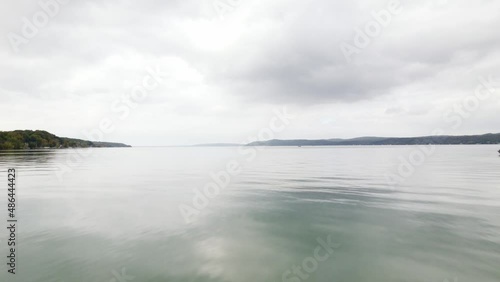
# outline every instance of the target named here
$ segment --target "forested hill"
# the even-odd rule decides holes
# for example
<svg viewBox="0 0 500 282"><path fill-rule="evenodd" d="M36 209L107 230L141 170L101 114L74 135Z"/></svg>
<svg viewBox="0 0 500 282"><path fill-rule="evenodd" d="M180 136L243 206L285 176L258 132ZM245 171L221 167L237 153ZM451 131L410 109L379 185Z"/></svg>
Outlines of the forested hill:
<svg viewBox="0 0 500 282"><path fill-rule="evenodd" d="M247 144L247 146L341 146L364 145L420 145L431 144L448 145L471 144L500 144L500 134L486 134L482 135L456 136L434 136L420 137L398 138L376 137L365 137L350 139L333 139L311 140L300 139L296 140L280 140L258 141Z"/></svg>
<svg viewBox="0 0 500 282"><path fill-rule="evenodd" d="M25 149L57 148L78 148L101 147L129 147L131 146L119 143L99 142L95 142L77 139L59 137L46 131L42 131L38 130L34 131L30 130L17 130L15 131L0 131L0 150Z"/></svg>

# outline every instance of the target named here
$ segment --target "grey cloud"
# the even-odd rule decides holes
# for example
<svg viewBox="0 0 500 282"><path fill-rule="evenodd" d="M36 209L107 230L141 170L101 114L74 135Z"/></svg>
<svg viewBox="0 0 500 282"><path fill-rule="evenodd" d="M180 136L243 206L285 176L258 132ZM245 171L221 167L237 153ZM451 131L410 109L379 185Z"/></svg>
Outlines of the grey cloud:
<svg viewBox="0 0 500 282"><path fill-rule="evenodd" d="M245 41L245 46L231 54L221 54L231 59L221 61L220 71L216 70L213 78L223 84L232 86L229 91L238 95L246 96L247 100L273 100L280 103L287 102L312 104L333 101L350 101L370 98L391 93L398 87L410 85L437 77L440 73L453 71L467 65L471 67L484 61L488 55L498 51L500 34L491 35L491 28L498 25L498 17L485 20L481 15L483 11L497 9L499 5L493 1L481 6L461 1L448 4L451 12L445 13L452 21L442 24L445 19L438 17L428 19L419 17L420 13L416 13L408 8L400 15L394 17L393 21L361 54L356 56L354 63L347 63L339 49L339 43L352 39L355 27L363 27L363 22L346 26L344 21L336 24L327 20L343 14L342 10L333 10L329 1L314 1L309 4L320 10L331 9L330 13L304 13L304 17L283 17L277 28L272 28L267 35L254 40ZM424 9L431 14L435 12L426 2L422 2L422 7L412 7L416 9ZM465 59L459 60L462 53L467 55ZM471 15L467 18L458 18L465 14Z"/></svg>
<svg viewBox="0 0 500 282"><path fill-rule="evenodd" d="M5 107L16 103L43 106L66 101L67 108L51 115L60 117L58 121L82 108L109 108L109 103L127 91L127 85L141 80L145 67L159 65L173 73L173 78L144 102L145 109L154 104L154 121L166 119L189 123L194 128L203 123L199 116L212 117L222 133L228 123L224 118L230 116L233 122L252 120L252 115L262 115L270 107L283 104L295 105L307 111L324 105L323 114L328 113L328 105L340 104L362 113L380 112L384 117L410 115L429 120L423 123L432 124L429 108L458 100L475 90L478 76L500 75L500 34L494 29L500 25L500 2L487 0L475 1L458 0L443 2L401 0L403 9L381 33L349 63L339 48L342 42L352 43L356 28L361 28L372 19L371 12L386 8L390 0L333 1L329 0L300 1L296 0L244 0L221 21L213 6L214 1L174 0L170 1L154 0L71 1L61 9L60 13L15 55L6 36L10 31L19 33L23 17L31 17L39 8L36 0L28 1L3 1L0 5L0 33L5 37L0 43L0 94ZM336 124L341 128L346 122L336 118ZM173 59L180 60L179 66L171 65ZM425 106L410 107L412 103Z"/></svg>
<svg viewBox="0 0 500 282"><path fill-rule="evenodd" d="M90 64L99 64L114 54L135 53L151 56L180 56L200 70L213 83L231 95L240 95L243 100L281 103L285 102L313 104L331 101L355 101L392 93L395 88L430 78L461 64L452 61L461 52L468 52L471 59L461 65L483 59L488 53L495 52L499 44L500 35L493 34L488 30L499 22L498 18L483 19L475 15L485 9L499 8L495 2L484 2L484 7L462 1L451 3L446 7L439 7L444 16L450 17L454 22L445 24L438 18L419 18L418 10L428 8L429 3L425 1L420 5L407 1L402 4L406 9L401 15L395 16L392 23L351 63L346 62L339 48L340 43L351 41L355 29L370 20L369 11L386 8L387 1L377 1L364 6L365 1L359 1L355 4L336 1L317 0L304 3L297 1L279 1L261 7L269 10L256 11L242 20L245 29L241 31L241 38L228 49L216 53L205 52L187 39L186 31L178 27L196 20L213 20L214 12L211 3L200 4L195 1L103 1L70 2L33 41L23 48L22 57L38 60L40 55L51 60L38 65L39 69L18 66L14 68L14 74L5 74L1 79L8 90L33 92L47 80L67 79L68 71L77 73L81 67ZM11 76L29 77L28 82L21 84L20 79ZM465 12L469 14L471 18L459 18ZM65 70L63 74L58 74L56 68ZM436 12L430 8L429 13Z"/></svg>

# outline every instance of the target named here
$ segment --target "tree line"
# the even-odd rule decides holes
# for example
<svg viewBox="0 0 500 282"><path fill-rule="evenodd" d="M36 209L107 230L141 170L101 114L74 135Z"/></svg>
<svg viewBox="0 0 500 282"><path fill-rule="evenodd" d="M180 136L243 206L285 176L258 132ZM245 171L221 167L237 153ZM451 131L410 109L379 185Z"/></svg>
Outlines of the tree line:
<svg viewBox="0 0 500 282"><path fill-rule="evenodd" d="M53 148L81 148L94 147L93 142L83 140L59 137L46 131L42 131L38 130L34 131L30 130L18 130L14 131L4 132L0 131L0 150L30 149Z"/></svg>

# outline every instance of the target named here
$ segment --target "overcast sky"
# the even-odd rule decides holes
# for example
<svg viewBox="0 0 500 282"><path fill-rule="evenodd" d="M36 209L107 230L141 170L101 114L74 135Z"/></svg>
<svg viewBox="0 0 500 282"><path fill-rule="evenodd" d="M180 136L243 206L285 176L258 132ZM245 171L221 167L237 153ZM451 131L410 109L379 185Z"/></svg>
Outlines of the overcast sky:
<svg viewBox="0 0 500 282"><path fill-rule="evenodd" d="M448 134L479 134L500 131L500 90L475 105L474 96L481 77L500 77L500 1L441 0L429 1L401 1L396 13L390 13L391 1L367 0L360 1L330 0L170 0L86 1L66 0L66 4L48 5L44 8L36 1L2 1L0 5L0 31L3 36L0 47L0 130L43 129L58 135L86 139L84 131L96 130L103 119L111 122L114 130L103 135L105 140L123 142L135 145L167 145L218 142L245 142L269 124L275 110L285 106L295 117L286 129L275 134L276 138L340 138L364 136L411 136L430 135L438 126ZM374 13L387 16L386 10L392 16L369 36L366 46L355 45L356 35L374 20ZM134 104L123 103L151 72L161 72L160 84L150 79L146 98ZM461 123L458 127L455 106L465 102L470 105L461 116ZM345 45L356 49L356 53L345 58ZM38 30L34 31L27 27L32 24Z"/></svg>

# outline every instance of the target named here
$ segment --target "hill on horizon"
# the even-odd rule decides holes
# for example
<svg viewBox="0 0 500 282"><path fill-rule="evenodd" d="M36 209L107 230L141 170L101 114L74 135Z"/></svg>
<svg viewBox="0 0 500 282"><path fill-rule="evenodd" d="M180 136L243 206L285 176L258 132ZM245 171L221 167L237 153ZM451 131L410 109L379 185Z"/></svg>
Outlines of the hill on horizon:
<svg viewBox="0 0 500 282"><path fill-rule="evenodd" d="M361 137L349 139L324 139L314 140L302 139L282 140L276 139L265 141L256 141L245 145L248 146L338 146L361 145L425 145L429 144L444 145L475 144L500 144L500 133L487 133L489 134L476 135L448 136L450 135L436 136L410 137Z"/></svg>
<svg viewBox="0 0 500 282"><path fill-rule="evenodd" d="M43 130L17 130L13 131L0 131L0 150L13 150L34 149L53 148L79 148L102 147L132 147L128 145L120 143L102 142L90 141L78 139L62 137L59 137L53 134Z"/></svg>

